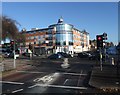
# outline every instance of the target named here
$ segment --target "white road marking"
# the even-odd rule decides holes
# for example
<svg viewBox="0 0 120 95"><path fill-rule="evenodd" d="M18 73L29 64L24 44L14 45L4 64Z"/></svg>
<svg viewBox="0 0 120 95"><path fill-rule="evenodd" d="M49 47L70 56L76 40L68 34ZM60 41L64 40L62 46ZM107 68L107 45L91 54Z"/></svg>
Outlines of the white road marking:
<svg viewBox="0 0 120 95"><path fill-rule="evenodd" d="M24 89L19 89L17 90L11 92L14 93L22 91Z"/></svg>
<svg viewBox="0 0 120 95"><path fill-rule="evenodd" d="M15 72L26 73L45 73L47 72L43 72L31 71L17 71Z"/></svg>
<svg viewBox="0 0 120 95"><path fill-rule="evenodd" d="M68 80L67 78L63 84L65 85L65 84Z"/></svg>
<svg viewBox="0 0 120 95"><path fill-rule="evenodd" d="M53 81L54 78L54 80L59 77L59 73L54 73L52 74L46 75L42 77L34 79L33 81L36 82L41 82L45 83L48 82L46 83Z"/></svg>
<svg viewBox="0 0 120 95"><path fill-rule="evenodd" d="M13 84L20 84L21 85L25 83L16 82L6 81L0 81L0 83L4 83Z"/></svg>
<svg viewBox="0 0 120 95"><path fill-rule="evenodd" d="M32 86L27 87L29 88L33 88L37 86L36 84Z"/></svg>
<svg viewBox="0 0 120 95"><path fill-rule="evenodd" d="M77 86L79 85L81 76L80 74L78 81ZM82 69L80 73L82 74L83 70Z"/></svg>
<svg viewBox="0 0 120 95"><path fill-rule="evenodd" d="M66 73L60 72L56 72L56 73L68 75L74 75L78 76L81 75L86 76L87 74L75 73ZM27 73L46 73L48 72L43 72L31 71L18 71L16 72Z"/></svg>
<svg viewBox="0 0 120 95"><path fill-rule="evenodd" d="M86 90L88 88L84 87L80 87L72 86L67 86L57 85L53 85L41 84L37 84L37 86L48 87L53 87L60 88L73 89L81 89Z"/></svg>
<svg viewBox="0 0 120 95"><path fill-rule="evenodd" d="M77 76L82 75L86 76L88 74L76 73L59 73L61 74L65 74L72 75L76 75Z"/></svg>

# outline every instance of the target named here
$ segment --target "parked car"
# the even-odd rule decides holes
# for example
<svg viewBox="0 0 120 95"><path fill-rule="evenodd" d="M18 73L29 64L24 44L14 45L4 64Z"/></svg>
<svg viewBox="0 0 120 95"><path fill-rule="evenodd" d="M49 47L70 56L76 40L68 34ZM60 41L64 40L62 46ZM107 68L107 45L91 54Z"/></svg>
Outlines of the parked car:
<svg viewBox="0 0 120 95"><path fill-rule="evenodd" d="M100 60L100 53L98 52L93 52L95 53L91 53L91 55L89 57L90 60ZM105 60L105 54L103 52L102 55L102 60ZM110 58L109 57L109 56L110 55L106 54L106 59Z"/></svg>
<svg viewBox="0 0 120 95"><path fill-rule="evenodd" d="M82 53L78 53L78 57L81 58L87 58L92 54L85 52L80 52Z"/></svg>
<svg viewBox="0 0 120 95"><path fill-rule="evenodd" d="M23 56L30 57L30 54L26 52L22 53Z"/></svg>
<svg viewBox="0 0 120 95"><path fill-rule="evenodd" d="M53 54L47 57L50 59L59 59L64 57L60 54Z"/></svg>
<svg viewBox="0 0 120 95"><path fill-rule="evenodd" d="M7 51L3 50L2 49L2 54L5 58L9 57L9 56L12 52L13 51L9 51L5 50Z"/></svg>
<svg viewBox="0 0 120 95"><path fill-rule="evenodd" d="M63 52L59 52L56 54L59 54L63 56L65 58L71 58L71 55Z"/></svg>
<svg viewBox="0 0 120 95"><path fill-rule="evenodd" d="M100 56L98 55L100 54L92 53L91 54L89 57L90 60L95 60L99 59Z"/></svg>
<svg viewBox="0 0 120 95"><path fill-rule="evenodd" d="M14 58L14 53L10 53L8 57L10 58ZM18 58L19 56L19 54L15 54L15 57Z"/></svg>
<svg viewBox="0 0 120 95"><path fill-rule="evenodd" d="M12 53L8 52L7 52L3 53L3 54L5 58L10 57L8 56Z"/></svg>

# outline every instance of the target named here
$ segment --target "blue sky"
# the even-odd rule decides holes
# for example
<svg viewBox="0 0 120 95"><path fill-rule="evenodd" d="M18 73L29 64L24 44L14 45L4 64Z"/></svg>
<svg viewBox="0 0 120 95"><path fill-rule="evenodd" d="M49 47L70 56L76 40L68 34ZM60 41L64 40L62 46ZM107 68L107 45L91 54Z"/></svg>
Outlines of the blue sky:
<svg viewBox="0 0 120 95"><path fill-rule="evenodd" d="M20 31L23 28L27 28L25 29L29 30L32 28L45 28L52 24L58 23L57 22L57 20L62 16L64 20L65 23L68 23L74 25L74 27L80 30L84 30L82 29L88 30L86 31L90 33L90 39L95 39L97 34L101 34L105 31L108 35L108 41L113 41L111 42L117 43L118 41L118 3L116 2L73 2L75 3L71 2L55 2L57 3L51 2L25 2L3 2L2 5L2 14L10 17L16 20L22 25L18 27Z"/></svg>

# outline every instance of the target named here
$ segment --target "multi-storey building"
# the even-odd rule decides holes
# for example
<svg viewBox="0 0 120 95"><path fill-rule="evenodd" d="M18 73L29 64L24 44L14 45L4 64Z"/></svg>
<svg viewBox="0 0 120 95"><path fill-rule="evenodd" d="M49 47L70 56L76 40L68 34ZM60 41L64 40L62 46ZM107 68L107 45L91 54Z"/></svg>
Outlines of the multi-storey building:
<svg viewBox="0 0 120 95"><path fill-rule="evenodd" d="M89 33L85 31L86 30L81 31L75 28L74 27L73 25L65 23L64 22L62 18L59 19L57 24L54 24L47 27L49 28L39 29L33 29L29 31L24 32L26 36L26 45L27 49L30 43L32 45L37 49L38 48L40 52L40 50L44 50L48 53L50 52L54 53L61 52L65 52L71 54L77 53L78 52L87 51L89 48Z"/></svg>

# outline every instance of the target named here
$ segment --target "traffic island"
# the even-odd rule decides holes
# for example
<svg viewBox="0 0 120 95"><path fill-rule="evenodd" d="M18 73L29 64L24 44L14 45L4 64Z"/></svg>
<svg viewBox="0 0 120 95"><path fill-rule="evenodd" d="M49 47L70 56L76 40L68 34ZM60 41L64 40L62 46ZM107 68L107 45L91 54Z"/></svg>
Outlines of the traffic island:
<svg viewBox="0 0 120 95"><path fill-rule="evenodd" d="M89 82L89 86L90 85L96 88L101 89L104 91L115 91L120 92L120 67L116 68L118 67L111 65L105 65L104 67L104 64L101 72L101 68L97 66L93 67L93 68Z"/></svg>

